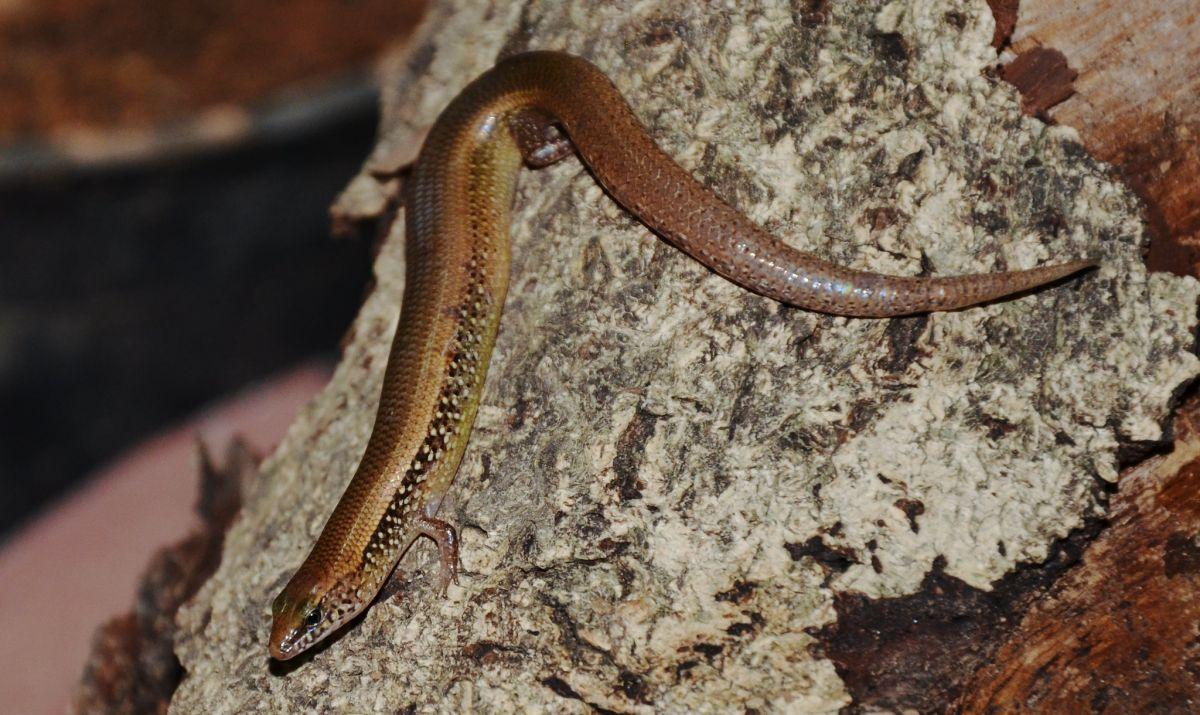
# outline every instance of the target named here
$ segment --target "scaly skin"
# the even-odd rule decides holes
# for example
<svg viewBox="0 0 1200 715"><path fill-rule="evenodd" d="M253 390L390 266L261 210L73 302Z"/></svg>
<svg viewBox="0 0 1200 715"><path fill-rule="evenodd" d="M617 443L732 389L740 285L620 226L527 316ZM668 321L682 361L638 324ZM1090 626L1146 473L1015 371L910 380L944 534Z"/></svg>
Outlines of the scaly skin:
<svg viewBox="0 0 1200 715"><path fill-rule="evenodd" d="M562 53L536 52L508 58L470 84L442 113L425 141L407 187L406 282L401 313L390 354L374 429L358 469L306 560L274 602L269 650L277 660L295 657L362 611L375 597L405 551L421 533L437 539L442 554L442 591L457 572L457 544L454 529L436 518L437 507L455 475L476 414L508 284L510 210L520 163L543 167L575 151L610 195L660 236L731 281L776 300L816 311L850 316L881 317L959 308L1022 292L1097 264L1085 259L1018 272L929 278L885 276L836 266L778 241L692 178L655 145L611 82L588 61Z"/></svg>

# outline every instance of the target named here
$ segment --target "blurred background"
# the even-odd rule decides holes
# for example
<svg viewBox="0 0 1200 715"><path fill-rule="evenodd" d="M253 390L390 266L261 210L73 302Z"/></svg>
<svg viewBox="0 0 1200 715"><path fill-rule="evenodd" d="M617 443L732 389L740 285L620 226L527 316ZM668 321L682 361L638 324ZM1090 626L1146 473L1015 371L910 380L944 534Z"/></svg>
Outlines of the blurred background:
<svg viewBox="0 0 1200 715"><path fill-rule="evenodd" d="M345 240L333 240L328 207L359 169L372 147L378 119L377 65L384 55L401 50L425 10L417 0L0 0L0 633L0 712L64 712L78 686L91 646L130 621L139 576L159 549L182 539L200 524L193 507L199 496L198 440L220 460L234 435L244 436L253 453L268 454L299 410L323 385L368 286L377 226L340 226Z"/></svg>
<svg viewBox="0 0 1200 715"><path fill-rule="evenodd" d="M331 240L327 207L357 170L371 148L378 114L372 67L381 54L403 42L421 16L423 2L404 0L0 0L0 490L0 540L4 540L93 470L148 435L239 388L309 358L335 360L339 338L354 315L369 279L371 240Z"/></svg>

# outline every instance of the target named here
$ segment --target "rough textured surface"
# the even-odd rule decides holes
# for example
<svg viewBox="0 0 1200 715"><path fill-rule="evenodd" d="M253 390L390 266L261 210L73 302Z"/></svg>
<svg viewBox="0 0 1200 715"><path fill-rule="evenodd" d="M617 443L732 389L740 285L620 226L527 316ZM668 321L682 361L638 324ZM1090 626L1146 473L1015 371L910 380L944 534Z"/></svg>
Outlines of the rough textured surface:
<svg viewBox="0 0 1200 715"><path fill-rule="evenodd" d="M377 261L378 288L365 305L331 387L295 424L228 538L221 570L181 615L177 651L189 675L172 703L177 711L316 709L608 708L615 710L764 708L834 711L850 700L831 662L810 651L811 630L831 622L835 593L901 597L919 588L932 568L981 590L1022 562L1043 560L1051 543L1099 511L1099 480L1115 480L1118 446L1158 441L1172 393L1198 370L1192 348L1197 282L1147 274L1137 258L1145 237L1133 198L1082 151L1070 133L1021 116L1016 92L988 76L992 27L986 5L932 2L797 9L769 2L742 3L712 14L684 2L642 3L633 11L582 3L447 3L434 8L409 57L397 64L378 150L340 212L361 217L386 204L395 170L413 155L422 132L454 93L504 51L546 47L582 53L608 72L667 151L755 219L799 247L863 268L902 273L994 270L1099 250L1107 259L1099 273L1017 300L955 313L891 321L833 319L780 307L711 275L650 235L607 199L575 161L523 176L516 207L512 288L475 432L446 513L461 526L466 576L444 602L433 596L432 547L422 542L405 561L400 599L378 604L329 646L286 668L270 667L265 650L270 600L306 553L362 452L372 417L403 277L399 220ZM830 574L804 545L816 538L846 561Z"/></svg>
<svg viewBox="0 0 1200 715"><path fill-rule="evenodd" d="M1114 712L1170 712L1195 710L1200 699L1199 581L1195 576L1197 513L1196 425L1198 404L1194 384L1191 397L1177 413L1175 453L1147 462L1122 477L1104 532L1083 558L1028 614L1013 610L1007 627L991 629L973 643L989 643L985 669L942 679L957 683L962 697L956 709L965 712L1067 711ZM1200 205L1200 165L1194 136L1200 116L1197 79L1200 75L1200 36L1195 32L1200 10L1194 3L1170 2L1135 6L1103 0L1063 3L1027 0L1021 4L1018 56L1001 74L1007 78L1024 58L1069 53L1073 97L1044 113L1050 118L1072 125L1089 151L1117 163L1135 192L1145 200L1153 235L1147 260L1149 269L1200 276L1200 254L1196 250L1196 207ZM1026 92L1054 87L1063 67L1026 60L1022 93L1027 112L1039 103ZM939 675L936 667L914 671L906 684ZM986 608L974 612L966 621L977 621ZM1007 576L994 593L1004 593ZM838 627L846 619L839 611Z"/></svg>
<svg viewBox="0 0 1200 715"><path fill-rule="evenodd" d="M1134 6L1120 0L1084 0L1068 3L1051 0L1022 0L1011 48L1020 55L1042 53L1053 47L1079 73L1071 88L1074 95L1046 113L1052 120L1077 129L1090 153L1121 168L1134 191L1146 202L1151 228L1156 234L1147 259L1149 269L1194 274L1200 264L1200 132L1200 5L1193 0L1166 0Z"/></svg>
<svg viewBox="0 0 1200 715"><path fill-rule="evenodd" d="M854 701L854 713L902 710L925 713L944 712L970 686L973 673L992 662L996 652L1007 641L1022 615L1034 604L1051 593L1061 577L1077 566L1084 547L1102 530L1105 521L1095 517L1052 546L1045 561L1022 565L992 584L989 590L977 589L943 572L944 564L937 560L915 593L884 599L872 599L854 592L836 592L834 600L836 620L815 633L821 644L817 650L832 660Z"/></svg>
<svg viewBox="0 0 1200 715"><path fill-rule="evenodd" d="M1079 73L1070 68L1065 57L1056 49L1039 47L1018 55L1013 61L1003 67L1000 72L1001 78L1012 84L1022 93L1022 109L1027 113L1045 119L1047 110L1069 98L1074 92L1073 82Z"/></svg>
<svg viewBox="0 0 1200 715"><path fill-rule="evenodd" d="M1151 459L1122 476L1121 488L1113 503L1110 526L1084 554L1081 568L1060 582L1057 594L1032 610L997 653L993 663L975 674L958 706L962 712L1193 712L1200 706L1200 486L1200 404L1193 398L1176 419L1177 437L1172 453Z"/></svg>

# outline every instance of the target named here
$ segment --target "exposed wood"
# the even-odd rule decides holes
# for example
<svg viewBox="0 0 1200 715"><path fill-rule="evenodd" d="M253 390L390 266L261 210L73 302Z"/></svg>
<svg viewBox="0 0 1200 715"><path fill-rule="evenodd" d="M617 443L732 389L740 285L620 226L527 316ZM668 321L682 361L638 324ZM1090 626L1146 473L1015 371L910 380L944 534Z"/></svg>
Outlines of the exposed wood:
<svg viewBox="0 0 1200 715"><path fill-rule="evenodd" d="M1101 519L1091 519L1064 539L1057 541L1044 561L1022 565L991 585L990 590L978 589L944 573L944 563L936 562L916 593L878 601L855 593L838 593L834 601L837 620L819 631L819 652L832 660L854 698L854 711L913 710L920 712L943 712L964 693L975 687L970 678L975 670L991 662L998 647L1010 637L1014 626L1030 606L1050 593L1059 579L1077 565L1082 551L1103 527ZM831 569L845 568L845 562L833 562Z"/></svg>
<svg viewBox="0 0 1200 715"><path fill-rule="evenodd" d="M959 708L964 712L1161 712L1194 710L1200 702L1200 558L1200 436L1196 435L1200 408L1195 397L1178 414L1174 453L1150 460L1122 476L1109 518L1111 523L1075 568L1030 612L986 666L965 686ZM1088 151L1119 166L1130 185L1143 197L1154 234L1146 264L1152 269L1200 276L1200 113L1200 5L1184 0L1132 5L1106 0L1063 3L1047 0L1023 0L1011 47L1019 54L1001 73L1022 90L1025 110L1076 129ZM1067 89L1061 65L1045 67L1036 59L1051 54L1065 58L1075 76ZM1046 102L1046 86L1058 86L1057 102Z"/></svg>
<svg viewBox="0 0 1200 715"><path fill-rule="evenodd" d="M1047 110L1074 95L1073 82L1078 74L1068 66L1065 56L1053 48L1038 47L1023 53L1001 69L1001 77L1015 86L1022 93L1022 110L1039 117L1045 117Z"/></svg>
<svg viewBox="0 0 1200 715"><path fill-rule="evenodd" d="M1020 0L986 0L992 12L995 25L992 42L992 46L998 50L1002 49L1007 46L1011 39L1012 32L1015 29Z"/></svg>
<svg viewBox="0 0 1200 715"><path fill-rule="evenodd" d="M1046 111L1051 120L1075 128L1091 154L1120 167L1131 186L1146 202L1150 221L1155 234L1147 261L1150 269L1197 275L1200 258L1200 4L1192 0L1170 0L1132 4L1123 0L1081 0L1073 3L1054 0L1022 0L1011 49L1019 55L1042 52L1049 47L1061 53L1078 76L1073 83L1074 96Z"/></svg>
<svg viewBox="0 0 1200 715"><path fill-rule="evenodd" d="M873 629L890 633L895 661L916 671L953 638L958 653L986 650L935 619L914 626L907 598L928 613L967 612L1024 563L1039 563L1101 511L1123 447L1156 443L1178 385L1194 377L1195 282L1146 274L1138 253L1146 241L1132 197L1064 131L1021 117L1016 94L991 76L993 30L982 3L743 3L716 15L683 0L639 4L636 12L593 2L447 2L435 6L411 53L393 64L378 151L337 209L355 221L380 213L393 227L375 265L379 284L359 316L334 379L274 455L227 539L219 572L180 613L176 651L188 674L172 703L179 712L266 710L697 710L906 707L917 702L901 677L872 692L836 647ZM535 47L581 52L609 72L663 146L701 179L795 245L860 267L902 273L992 270L1100 250L1105 267L1076 283L982 308L895 321L847 321L781 308L702 271L628 219L574 161L523 177L515 208L513 283L476 430L444 515L462 526L465 578L441 600L434 593L427 544L402 561L399 598L379 603L330 643L298 661L272 665L265 650L268 604L306 552L348 479L367 437L403 280L402 227L391 176L453 93L502 54ZM960 682L944 683L941 701L960 695ZM845 630L820 630L843 617Z"/></svg>
<svg viewBox="0 0 1200 715"><path fill-rule="evenodd" d="M966 688L958 709L967 713L1064 712L1129 713L1194 711L1200 707L1200 400L1193 399L1176 418L1177 437L1171 454L1152 459L1124 474L1112 505L1108 526L1084 554L1080 565L1057 583L1053 596L1038 604L995 654L993 663L978 672Z"/></svg>

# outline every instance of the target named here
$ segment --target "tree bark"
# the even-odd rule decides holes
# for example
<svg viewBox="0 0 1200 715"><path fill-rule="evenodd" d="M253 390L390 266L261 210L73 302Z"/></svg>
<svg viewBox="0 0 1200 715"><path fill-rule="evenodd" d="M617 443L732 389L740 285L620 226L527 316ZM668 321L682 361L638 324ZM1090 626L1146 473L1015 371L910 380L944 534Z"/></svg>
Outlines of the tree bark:
<svg viewBox="0 0 1200 715"><path fill-rule="evenodd" d="M1080 711L1105 712L1183 711L1193 709L1200 694L1200 610L1200 554L1195 537L1200 530L1200 469L1196 469L1200 407L1194 387L1175 417L1176 437L1171 454L1153 458L1124 472L1099 537L1079 553L1079 562L1020 618L1011 619L1017 626L997 635L1000 646L989 663L968 680L956 709L963 712ZM1090 154L1117 165L1130 186L1144 202L1152 238L1147 259L1148 268L1193 276L1200 274L1200 152L1193 138L1200 133L1200 6L1181 0L1137 6L1105 0L1066 4L1043 0L1025 0L1009 27L1015 60L1002 71L1022 65L1020 86L1026 107L1041 104L1044 117L1076 129ZM1057 69L1040 72L1031 57L1060 57ZM1060 102L1046 102L1051 93L1038 90L1055 86L1066 89Z"/></svg>
<svg viewBox="0 0 1200 715"><path fill-rule="evenodd" d="M1175 423L1178 435L1171 454L1153 458L1125 474L1108 516L1109 526L1084 553L1082 564L1057 583L1053 593L1034 607L998 649L992 662L972 676L957 707L962 712L1183 712L1194 708L1200 689L1200 598L1200 488L1200 406L1194 398Z"/></svg>
<svg viewBox="0 0 1200 715"><path fill-rule="evenodd" d="M343 221L380 216L391 226L376 264L377 284L354 325L336 375L269 460L226 539L220 569L180 614L176 651L188 675L171 704L176 711L609 709L614 711L771 709L836 710L852 702L845 678L817 634L834 623L838 598L903 599L929 588L931 574L983 593L1103 511L1121 449L1158 444L1176 389L1195 375L1196 280L1147 273L1139 255L1147 240L1135 198L1065 130L1022 115L1017 92L995 78L991 18L984 3L788 4L758 0L713 12L688 1L641 3L632 9L591 2L445 2L435 7L389 76L379 147L336 208ZM1026 268L1034 262L1101 253L1101 270L1018 299L958 312L894 320L846 320L782 307L718 278L658 240L607 198L576 160L523 176L514 212L512 286L475 431L444 515L460 527L465 575L443 600L435 595L434 548L422 542L401 562L404 588L309 658L277 668L266 656L269 604L307 552L354 469L371 426L403 283L403 227L395 171L413 156L423 132L458 89L504 54L538 47L585 55L610 75L662 146L707 185L797 247L861 268L908 275Z"/></svg>
<svg viewBox="0 0 1200 715"><path fill-rule="evenodd" d="M1026 0L1020 6L1020 16L1012 38L1012 51L1023 55L1050 47L1068 61L1078 76L1072 80L1070 97L1047 110L1048 119L1077 129L1090 154L1119 166L1132 189L1146 202L1149 224L1154 236L1147 260L1149 269L1195 275L1200 261L1200 115L1200 6L1189 0L1166 0L1132 8L1120 0L1090 0L1069 4L1043 0Z"/></svg>

